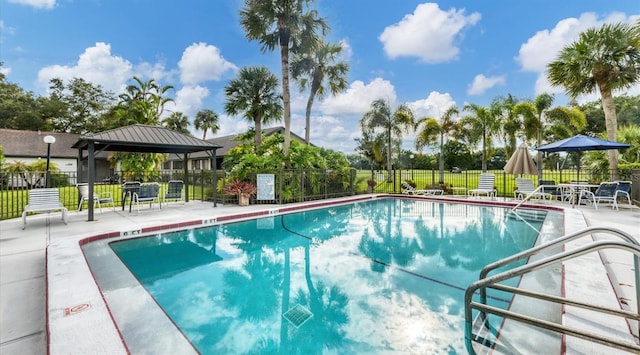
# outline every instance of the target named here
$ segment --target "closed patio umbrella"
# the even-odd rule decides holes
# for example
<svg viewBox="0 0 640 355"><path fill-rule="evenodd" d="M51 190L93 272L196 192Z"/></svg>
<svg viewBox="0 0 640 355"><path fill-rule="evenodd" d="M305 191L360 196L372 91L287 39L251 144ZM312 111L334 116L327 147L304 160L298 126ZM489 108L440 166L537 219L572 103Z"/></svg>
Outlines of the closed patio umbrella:
<svg viewBox="0 0 640 355"><path fill-rule="evenodd" d="M537 168L535 164L528 151L526 144L521 144L516 150L511 157L507 163L504 167L504 171L511 174L516 175L537 175Z"/></svg>

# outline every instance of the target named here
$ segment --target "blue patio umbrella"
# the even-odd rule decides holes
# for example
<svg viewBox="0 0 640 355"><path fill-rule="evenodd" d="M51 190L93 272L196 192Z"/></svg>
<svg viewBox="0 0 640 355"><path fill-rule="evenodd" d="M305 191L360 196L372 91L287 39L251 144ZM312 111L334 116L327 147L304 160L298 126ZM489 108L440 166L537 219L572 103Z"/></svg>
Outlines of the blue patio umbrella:
<svg viewBox="0 0 640 355"><path fill-rule="evenodd" d="M575 136L562 140L537 147L536 150L544 152L571 152L586 151L599 150L622 149L630 147L632 145L600 139L579 134Z"/></svg>

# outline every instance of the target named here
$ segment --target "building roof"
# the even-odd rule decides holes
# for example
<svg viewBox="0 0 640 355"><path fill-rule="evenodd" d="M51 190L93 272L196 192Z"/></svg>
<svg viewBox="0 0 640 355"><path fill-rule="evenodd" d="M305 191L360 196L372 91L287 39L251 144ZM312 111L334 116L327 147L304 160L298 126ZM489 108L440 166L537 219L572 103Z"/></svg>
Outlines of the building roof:
<svg viewBox="0 0 640 355"><path fill-rule="evenodd" d="M0 144L3 148L3 154L8 157L24 157L35 158L40 157L45 158L47 155L47 144L43 140L45 136L50 135L55 137L56 141L51 146L51 158L69 158L76 159L78 156L78 150L71 147L78 140L79 134L51 132L30 131L22 130L0 129Z"/></svg>
<svg viewBox="0 0 640 355"><path fill-rule="evenodd" d="M80 136L72 148L83 149L87 149L89 142L93 142L95 151L151 152L158 153L189 153L205 151L215 151L219 146L213 143L171 130L163 127L157 126L135 124L98 133Z"/></svg>
<svg viewBox="0 0 640 355"><path fill-rule="evenodd" d="M217 156L226 156L230 150L242 144L244 142L236 141L235 140L237 136L238 138L238 134L212 138L205 140L221 147L221 148L217 150ZM263 135L267 137L278 133L283 135L285 128L280 126L278 127L266 128L262 130ZM204 158L207 156L202 153L195 153L190 156L190 158ZM304 138L301 137L292 132L291 131L291 136L299 141L304 142Z"/></svg>

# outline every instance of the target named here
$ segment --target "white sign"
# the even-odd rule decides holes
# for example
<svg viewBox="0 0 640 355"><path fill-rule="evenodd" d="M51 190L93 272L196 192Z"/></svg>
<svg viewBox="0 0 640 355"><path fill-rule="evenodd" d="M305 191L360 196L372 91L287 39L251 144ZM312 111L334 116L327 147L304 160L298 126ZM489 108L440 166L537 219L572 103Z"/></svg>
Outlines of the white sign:
<svg viewBox="0 0 640 355"><path fill-rule="evenodd" d="M275 174L257 174L257 200L275 200Z"/></svg>

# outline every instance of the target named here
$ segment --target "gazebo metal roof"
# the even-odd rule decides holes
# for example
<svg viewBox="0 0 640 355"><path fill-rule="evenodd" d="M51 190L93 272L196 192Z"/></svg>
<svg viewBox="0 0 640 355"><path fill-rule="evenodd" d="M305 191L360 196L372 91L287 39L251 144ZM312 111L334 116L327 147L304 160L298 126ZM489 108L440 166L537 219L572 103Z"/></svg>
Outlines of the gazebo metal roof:
<svg viewBox="0 0 640 355"><path fill-rule="evenodd" d="M72 147L82 150L87 149L89 142L93 142L95 151L113 151L136 152L167 153L191 153L203 151L212 151L222 147L221 146L191 136L167 129L163 127L137 124L93 134L80 136L78 140Z"/></svg>
<svg viewBox="0 0 640 355"><path fill-rule="evenodd" d="M185 179L188 180L187 157L189 153L204 151L212 157L214 171L216 170L215 161L216 149L221 148L219 145L162 127L139 124L135 124L98 133L80 136L78 140L72 147L79 150L79 160L82 159L84 149L88 151L88 180L89 190L88 221L94 221L93 187L95 178L95 156L96 152L106 151L146 153L182 153L185 161L184 168ZM188 202L188 185L185 180L185 195ZM214 208L217 203L216 189L214 189ZM213 174L214 186L216 186L216 174Z"/></svg>

